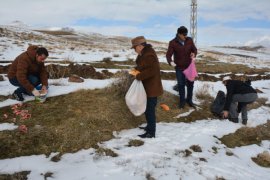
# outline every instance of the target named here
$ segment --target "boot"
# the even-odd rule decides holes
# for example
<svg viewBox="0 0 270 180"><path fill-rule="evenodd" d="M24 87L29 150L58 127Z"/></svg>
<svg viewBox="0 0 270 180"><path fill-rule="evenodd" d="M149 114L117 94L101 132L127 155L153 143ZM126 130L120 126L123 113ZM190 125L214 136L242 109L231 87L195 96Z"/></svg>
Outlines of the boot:
<svg viewBox="0 0 270 180"><path fill-rule="evenodd" d="M145 133L140 135L137 135L142 138L155 138L155 134L150 133L148 132Z"/></svg>
<svg viewBox="0 0 270 180"><path fill-rule="evenodd" d="M187 104L191 107L196 108L195 104L191 101L188 101Z"/></svg>
<svg viewBox="0 0 270 180"><path fill-rule="evenodd" d="M21 93L16 90L15 90L13 94L12 95L13 98L19 101L24 101L24 99L22 93Z"/></svg>
<svg viewBox="0 0 270 180"><path fill-rule="evenodd" d="M228 118L228 120L232 122L237 123L239 122L239 119L237 118Z"/></svg>
<svg viewBox="0 0 270 180"><path fill-rule="evenodd" d="M247 119L243 119L242 122L243 125L247 125Z"/></svg>
<svg viewBox="0 0 270 180"><path fill-rule="evenodd" d="M185 103L180 103L179 105L179 109L184 109L185 105Z"/></svg>

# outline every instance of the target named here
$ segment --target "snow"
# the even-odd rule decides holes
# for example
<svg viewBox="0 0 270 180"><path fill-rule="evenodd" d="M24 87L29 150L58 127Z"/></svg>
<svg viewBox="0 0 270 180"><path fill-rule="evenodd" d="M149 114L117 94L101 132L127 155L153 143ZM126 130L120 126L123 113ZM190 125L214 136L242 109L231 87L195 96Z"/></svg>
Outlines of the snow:
<svg viewBox="0 0 270 180"><path fill-rule="evenodd" d="M145 145L138 147L128 147L128 142L133 139L140 139L137 135L144 132L137 128L113 133L115 137L112 140L100 143L100 147L108 148L117 153L119 157L111 157L96 155L94 148L87 149L71 154L70 153L64 154L59 162L53 162L49 159L58 153L52 153L48 158L44 155L34 155L0 160L0 174L10 174L22 171L31 171L27 179L39 180L44 179L43 175L47 172L53 172L53 179L107 179L145 179L146 174L149 174L156 179L214 179L217 177L222 177L226 179L260 179L265 180L269 178L270 169L261 167L254 163L251 158L264 151L270 151L270 141L265 141L260 145L253 145L234 148L228 148L217 139L229 133L232 133L243 126L240 122L238 125L227 120L207 119L188 123L157 123L157 131L156 138L152 139L143 139ZM51 85L49 89L49 97L65 94L76 91L80 89L86 89L103 88L110 84L113 80L99 80L87 79L79 85L76 83L71 83L66 79L60 79L58 80L50 80L49 84L58 84L57 86ZM270 112L270 107L263 106L249 111L249 120L247 126L254 127L267 122ZM207 82L195 81L194 92L198 91L205 85L213 91L210 95L215 96L218 90L225 90L221 82ZM270 80L251 82L256 87L262 89L268 89L263 94L259 94L260 97L270 97ZM6 80L0 83L0 87L4 86L5 88L1 93L1 95L11 94L14 89ZM165 90L177 94L172 88L176 81L163 80L162 82ZM0 126L0 130L14 130L18 127L13 124L3 123ZM202 152L194 152L188 148L193 145L198 145L202 148ZM5 101L0 103L0 107L16 103L18 102L9 100L9 104ZM186 157L184 152L187 148L192 152L191 156ZM189 115L193 110L178 115L179 118ZM215 154L212 147L216 147L218 152ZM233 152L232 156L226 155L226 152ZM26 100L32 100L29 96ZM199 159L204 158L206 162Z"/></svg>
<svg viewBox="0 0 270 180"><path fill-rule="evenodd" d="M234 48L216 47L208 47L206 46L199 49L203 52L215 52L215 53L211 55L213 57L219 61L234 64L243 64L253 68L261 68L268 67L270 64L270 55L269 50L261 51L258 52L254 51L250 51L239 49ZM237 56L238 54L239 55L244 56L242 57ZM245 56L247 56L247 57L243 57Z"/></svg>
<svg viewBox="0 0 270 180"><path fill-rule="evenodd" d="M75 153L67 153L63 155L60 161L56 162L49 160L59 152L52 152L48 158L45 154L26 156L0 160L0 174L11 174L23 171L29 171L28 180L43 180L46 173L50 172L54 174L46 179L60 180L105 179L115 180L122 179L138 180L145 179L147 174L156 179L161 180L174 179L195 180L206 180L218 178L244 180L269 180L270 169L261 167L254 163L251 158L264 151L270 152L270 141L266 140L258 145L254 144L252 145L233 148L228 148L217 139L232 132L244 126L240 123L236 124L227 120L211 119L203 119L190 123L157 123L157 127L156 138L150 139L141 139L136 135L144 133L138 128L130 129L117 132L113 132L114 138L108 141L100 143L99 146L110 149L117 153L118 157L103 156L96 154L95 149L83 149ZM56 57L57 61L68 57L73 61L78 63L99 61L106 57L112 57L112 59L120 61L135 57L134 51L129 49L123 51L124 45L114 47L109 53L103 50L93 49L90 50L82 49L71 51L68 43L64 48L56 49L50 55L50 57ZM48 97L57 96L77 91L81 89L88 89L103 88L109 85L114 79L104 80L84 79L84 83L71 83L65 78L60 79L49 80L49 90ZM270 80L262 80L258 81L252 81L252 86L264 92L258 94L259 98L266 98L268 106L263 106L249 111L249 118L247 126L252 127L266 123L270 116ZM0 46L0 61L12 60L27 47L27 43L36 43L33 41L23 43L22 46L15 46L9 38L1 37ZM221 48L208 48L207 50L214 50L228 54L232 53L255 56L259 59L259 62L253 59L250 66L262 67L269 63L270 55L265 52L261 53L257 52L251 54L246 51ZM200 81L196 81L194 85L194 94L203 90L208 91L213 98L219 90L225 91L225 87L220 81L214 82ZM4 81L0 81L0 95L7 96L11 94L16 88L10 84L4 75ZM176 82L169 80L163 80L162 83L165 90L177 96L177 92L172 89ZM18 127L12 123L0 122L0 131L14 131ZM144 145L137 147L127 147L129 141L135 139L144 141ZM0 102L0 107L9 106L20 102L10 99ZM50 39L59 47L65 42L61 39L49 36L44 36L45 38ZM195 110L192 109L183 113L179 113L178 118L187 117ZM189 147L193 145L198 145L202 148L202 152L194 152ZM244 64L248 64L252 61L247 61L240 57L236 57L235 61ZM12 27L15 32L27 32L29 31L21 28ZM184 151L188 149L193 153L186 158ZM201 101L194 96L194 102L200 106ZM31 101L35 98L29 96L25 96L26 101ZM161 62L166 62L164 55L160 57ZM227 60L224 56L220 56L220 61ZM115 73L117 69L107 69L111 72ZM213 74L213 76L218 77L225 74ZM226 155L226 152L232 152L232 156ZM113 57L113 54L119 54L119 57ZM217 152L214 152L213 147L216 147ZM48 45L44 40L44 46ZM101 71L105 69L97 69L97 71ZM86 55L81 53L86 51ZM34 32L36 35L41 33Z"/></svg>
<svg viewBox="0 0 270 180"><path fill-rule="evenodd" d="M0 126L0 131L9 130L14 130L18 128L18 126L13 124L14 123L1 123Z"/></svg>

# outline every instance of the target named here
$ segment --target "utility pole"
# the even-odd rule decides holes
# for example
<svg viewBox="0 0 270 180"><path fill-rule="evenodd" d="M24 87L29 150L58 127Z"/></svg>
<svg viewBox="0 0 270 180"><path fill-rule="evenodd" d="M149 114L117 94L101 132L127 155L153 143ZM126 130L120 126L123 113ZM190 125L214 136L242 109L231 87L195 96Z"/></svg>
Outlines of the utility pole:
<svg viewBox="0 0 270 180"><path fill-rule="evenodd" d="M196 46L197 42L197 0L191 0L191 10L190 25L191 37L192 37L195 44Z"/></svg>

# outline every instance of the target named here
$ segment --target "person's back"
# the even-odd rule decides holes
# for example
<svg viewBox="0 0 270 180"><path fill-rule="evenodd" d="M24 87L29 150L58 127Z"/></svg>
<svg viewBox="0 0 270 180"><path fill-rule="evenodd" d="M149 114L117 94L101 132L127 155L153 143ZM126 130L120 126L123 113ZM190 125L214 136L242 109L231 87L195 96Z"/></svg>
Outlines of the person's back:
<svg viewBox="0 0 270 180"><path fill-rule="evenodd" d="M7 74L9 79L11 79L17 76L17 74L19 75L21 74L20 71L28 71L28 69L24 69L26 64L30 64L32 60L33 61L34 61L36 53L38 46L29 46L26 51L22 53L18 56L15 59L10 66L8 70L8 74ZM23 65L23 67L19 67L22 65Z"/></svg>
<svg viewBox="0 0 270 180"><path fill-rule="evenodd" d="M226 100L223 112L223 117L228 119L233 122L238 123L238 116L241 111L242 118L242 122L245 126L247 123L248 118L247 115L247 104L249 104L253 102L258 98L256 90L250 85L250 83L237 80L231 80L231 78L227 76L223 78L223 83L226 87L227 91L226 98Z"/></svg>
<svg viewBox="0 0 270 180"><path fill-rule="evenodd" d="M245 82L238 80L229 80L226 86L229 91L232 91L233 94L241 94L252 93L256 93L256 92L251 85Z"/></svg>

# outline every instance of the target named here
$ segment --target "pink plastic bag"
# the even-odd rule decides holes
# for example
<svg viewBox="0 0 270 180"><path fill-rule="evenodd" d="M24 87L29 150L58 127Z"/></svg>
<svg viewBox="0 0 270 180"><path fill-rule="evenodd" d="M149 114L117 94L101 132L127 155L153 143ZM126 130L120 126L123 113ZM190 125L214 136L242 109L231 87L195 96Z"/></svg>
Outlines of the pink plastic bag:
<svg viewBox="0 0 270 180"><path fill-rule="evenodd" d="M195 59L193 58L190 64L183 72L186 78L190 81L194 81L197 76L198 78L198 75L195 64Z"/></svg>

